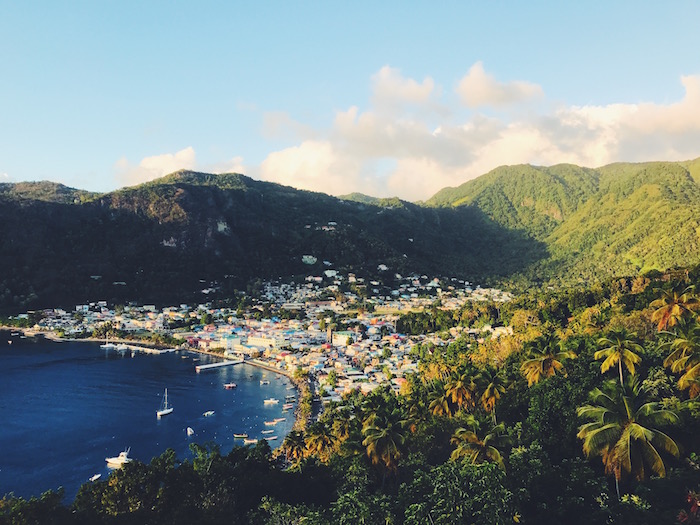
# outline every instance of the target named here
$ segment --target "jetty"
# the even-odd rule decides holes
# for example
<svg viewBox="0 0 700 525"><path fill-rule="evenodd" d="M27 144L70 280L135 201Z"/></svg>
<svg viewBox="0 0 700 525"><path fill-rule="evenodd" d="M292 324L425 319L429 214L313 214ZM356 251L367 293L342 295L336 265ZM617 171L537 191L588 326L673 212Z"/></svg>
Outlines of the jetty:
<svg viewBox="0 0 700 525"><path fill-rule="evenodd" d="M236 360L230 360L207 364L201 365L197 365L195 368L196 372L198 373L205 370L240 364L244 362L243 358Z"/></svg>

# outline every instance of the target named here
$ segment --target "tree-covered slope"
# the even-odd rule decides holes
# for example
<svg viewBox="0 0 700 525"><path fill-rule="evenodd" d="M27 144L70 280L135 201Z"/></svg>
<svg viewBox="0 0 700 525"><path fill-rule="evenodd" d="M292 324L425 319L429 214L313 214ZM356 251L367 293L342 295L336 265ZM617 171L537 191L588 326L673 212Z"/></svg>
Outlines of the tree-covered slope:
<svg viewBox="0 0 700 525"><path fill-rule="evenodd" d="M214 282L224 290L243 285L251 279L323 272L327 260L336 268L373 273L381 263L391 268L387 274L414 272L457 275L473 279L510 275L546 256L542 245L517 232L501 227L475 207L427 208L395 199L382 200L380 205L344 201L324 194L303 191L234 174L215 175L190 172L178 172L155 181L109 193L78 204L18 198L10 194L0 194L0 222L5 226L0 241L0 309L10 310L31 307L44 307L90 300L171 302L188 300ZM313 267L302 263L302 255L313 255L318 261Z"/></svg>
<svg viewBox="0 0 700 525"><path fill-rule="evenodd" d="M457 188L446 188L429 200L428 205L458 207L466 205L477 207L501 226L520 229L533 238L543 241L551 256L528 270L531 278L560 281L589 280L612 275L631 274L650 269L663 269L700 262L700 185L700 159L684 162L617 163L593 170L563 164L547 168L528 166L510 166L502 167Z"/></svg>

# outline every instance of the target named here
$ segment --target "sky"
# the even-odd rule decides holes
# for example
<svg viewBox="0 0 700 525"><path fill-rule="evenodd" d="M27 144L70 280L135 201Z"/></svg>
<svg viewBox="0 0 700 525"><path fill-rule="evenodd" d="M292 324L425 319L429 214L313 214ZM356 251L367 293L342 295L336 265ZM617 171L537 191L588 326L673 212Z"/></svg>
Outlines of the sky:
<svg viewBox="0 0 700 525"><path fill-rule="evenodd" d="M671 161L700 158L700 1L475 2L355 1L180 2L176 1L0 1L0 182L48 180L91 191L105 192L151 180L182 168L214 173L238 172L257 179L338 195L355 192L423 201L445 186L456 186L502 165L525 163L547 166L566 162L594 168L614 162Z"/></svg>

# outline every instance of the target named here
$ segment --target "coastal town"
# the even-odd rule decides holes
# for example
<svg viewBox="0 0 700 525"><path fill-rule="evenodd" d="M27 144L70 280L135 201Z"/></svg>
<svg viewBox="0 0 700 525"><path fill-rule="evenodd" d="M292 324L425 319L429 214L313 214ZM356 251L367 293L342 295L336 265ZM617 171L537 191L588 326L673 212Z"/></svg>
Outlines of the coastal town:
<svg viewBox="0 0 700 525"><path fill-rule="evenodd" d="M473 285L465 280L435 278L425 275L393 276L391 288L375 280L368 281L351 273L343 275L331 268L317 276L308 276L301 282L264 282L245 309L213 305L209 302L195 305L184 304L160 308L155 305L110 305L105 301L76 305L74 310L50 309L17 315L15 321L37 320L29 326L31 332L53 337L74 339L104 337L117 333L127 340L142 341L159 335L178 348L218 355L222 358L240 360L293 377L295 373L312 377L317 395L325 403L339 400L344 393L357 390L367 393L385 383L398 393L407 374L416 370L418 358L415 346L427 343L439 346L448 344L465 332L475 340L489 334L497 336L508 331L508 327L453 328L446 334L407 335L397 332L397 321L402 314L430 309L456 310L469 301L505 302L512 298L507 292ZM203 296L212 290L204 288Z"/></svg>

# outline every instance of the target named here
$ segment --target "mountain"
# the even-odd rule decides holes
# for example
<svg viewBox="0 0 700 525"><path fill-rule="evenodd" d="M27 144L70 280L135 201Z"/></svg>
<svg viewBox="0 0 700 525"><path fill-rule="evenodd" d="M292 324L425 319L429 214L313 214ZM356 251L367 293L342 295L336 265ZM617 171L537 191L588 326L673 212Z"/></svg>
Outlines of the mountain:
<svg viewBox="0 0 700 525"><path fill-rule="evenodd" d="M684 162L616 163L595 170L568 165L542 167L525 165L500 167L481 177L455 188L445 188L426 202L429 206L458 208L464 206L476 207L497 224L510 229L516 229L545 244L550 255L530 268L527 273L530 278L546 277L558 280L591 280L603 276L635 274L649 270L697 264L700 260L700 159Z"/></svg>
<svg viewBox="0 0 700 525"><path fill-rule="evenodd" d="M340 198L255 180L239 174L214 175L183 170L144 184L104 194L88 193L47 182L0 185L0 311L8 312L102 299L114 302L139 301L170 303L211 298L201 291L215 289L224 296L256 279L321 273L329 267L358 273L392 286L394 274L420 273L459 277L483 283L558 285L700 263L700 159L684 162L620 163L593 169L564 164L548 167L526 165L501 167L458 187L444 189L422 204L355 194ZM314 266L303 263L304 254L317 258ZM378 265L388 265L389 271L379 272Z"/></svg>
<svg viewBox="0 0 700 525"><path fill-rule="evenodd" d="M503 277L517 273L546 256L543 245L520 232L502 227L474 207L440 208L420 206L397 199L380 199L376 204L360 203L256 180L237 174L213 175L182 170L152 182L82 199L30 199L14 190L0 193L0 310L8 311L64 305L99 299L120 302L132 300L166 303L208 299L200 290L218 287L224 294L257 278L313 274L320 275L329 260L333 268L358 272L389 283L395 273L424 272L486 280L490 276ZM312 255L318 259L312 267L301 262L304 255ZM383 263L391 269L383 273L376 268Z"/></svg>

